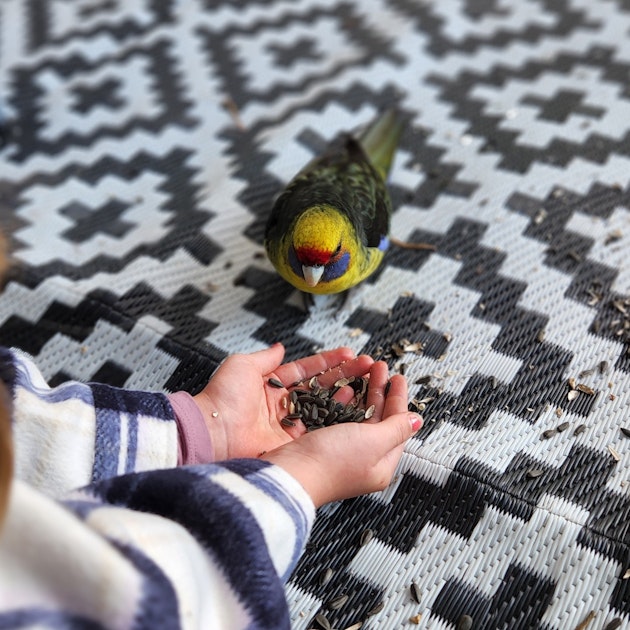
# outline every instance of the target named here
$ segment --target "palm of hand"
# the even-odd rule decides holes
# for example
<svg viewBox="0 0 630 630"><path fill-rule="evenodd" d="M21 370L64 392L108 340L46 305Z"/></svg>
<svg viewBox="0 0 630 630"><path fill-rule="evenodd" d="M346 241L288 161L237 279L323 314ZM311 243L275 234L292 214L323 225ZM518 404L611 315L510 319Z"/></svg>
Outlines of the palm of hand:
<svg viewBox="0 0 630 630"><path fill-rule="evenodd" d="M283 427L280 422L286 413L286 408L282 404L287 395L287 389L270 386L268 382L271 376L289 387L292 383L325 373L322 379L330 384L342 377L364 375L375 361L364 354L355 358L350 348L340 348L307 357L281 365L285 349L278 344L264 350L248 354L232 355L223 363L201 393L194 397L202 413L211 436L216 460L245 457L257 457L297 438L305 432L305 427L300 423L288 428Z"/></svg>
<svg viewBox="0 0 630 630"><path fill-rule="evenodd" d="M287 393L282 390L270 387L266 383L268 376L261 373L259 366L248 357L252 355L235 355L227 360L218 370L204 390L214 405L216 416L212 415L210 422L221 427L225 440L225 453L216 455L218 460L239 457L255 457L293 439L280 425L282 398ZM215 443L215 454L220 445Z"/></svg>

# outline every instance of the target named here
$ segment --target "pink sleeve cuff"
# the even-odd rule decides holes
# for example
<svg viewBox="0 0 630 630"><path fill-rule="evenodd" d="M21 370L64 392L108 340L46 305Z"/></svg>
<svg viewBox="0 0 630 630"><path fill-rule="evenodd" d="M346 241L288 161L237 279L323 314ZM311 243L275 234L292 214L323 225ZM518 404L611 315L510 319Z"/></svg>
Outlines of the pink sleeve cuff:
<svg viewBox="0 0 630 630"><path fill-rule="evenodd" d="M178 465L197 464L209 463L214 461L214 452L209 433L202 414L190 393L180 391L167 396L174 411L178 429Z"/></svg>

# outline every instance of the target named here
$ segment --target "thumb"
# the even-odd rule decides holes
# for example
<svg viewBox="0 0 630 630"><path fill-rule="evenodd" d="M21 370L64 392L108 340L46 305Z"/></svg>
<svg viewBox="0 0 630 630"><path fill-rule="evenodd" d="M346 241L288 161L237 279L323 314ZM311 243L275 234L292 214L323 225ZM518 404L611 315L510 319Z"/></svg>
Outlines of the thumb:
<svg viewBox="0 0 630 630"><path fill-rule="evenodd" d="M280 366L284 357L285 351L283 345L279 343L276 343L268 348L254 352L248 355L251 361L256 364L262 375L268 374Z"/></svg>
<svg viewBox="0 0 630 630"><path fill-rule="evenodd" d="M388 452L407 441L410 438L423 426L423 418L417 414L406 411L389 416L380 422L373 425L372 426L379 431L379 443L384 452Z"/></svg>

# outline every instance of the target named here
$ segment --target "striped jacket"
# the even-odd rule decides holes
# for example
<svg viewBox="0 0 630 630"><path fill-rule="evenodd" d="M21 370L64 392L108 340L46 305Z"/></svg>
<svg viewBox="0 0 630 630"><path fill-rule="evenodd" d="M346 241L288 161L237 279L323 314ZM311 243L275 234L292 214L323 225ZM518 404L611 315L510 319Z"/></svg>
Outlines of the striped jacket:
<svg viewBox="0 0 630 630"><path fill-rule="evenodd" d="M7 384L13 399L13 434L17 459L8 512L0 537L0 629L11 628L229 629L290 628L283 586L301 554L314 518L314 505L298 482L278 467L259 460L242 459L203 465L177 466L178 438L177 418L167 396L160 393L128 391L103 385L72 382L50 389L30 358L17 351L0 348L0 378Z"/></svg>

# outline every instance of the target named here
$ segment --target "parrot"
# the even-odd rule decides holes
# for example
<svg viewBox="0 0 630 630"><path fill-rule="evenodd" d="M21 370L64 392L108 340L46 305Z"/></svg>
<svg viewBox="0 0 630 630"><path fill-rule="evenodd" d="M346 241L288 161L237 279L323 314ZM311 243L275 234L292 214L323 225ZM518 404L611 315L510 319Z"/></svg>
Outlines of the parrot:
<svg viewBox="0 0 630 630"><path fill-rule="evenodd" d="M386 183L404 125L397 108L390 108L383 112L359 134L344 133L335 138L321 154L313 159L291 180L272 206L265 229L264 246L269 259L281 277L305 294L333 294L344 293L371 275L381 264L389 244L389 233L392 205Z"/></svg>

